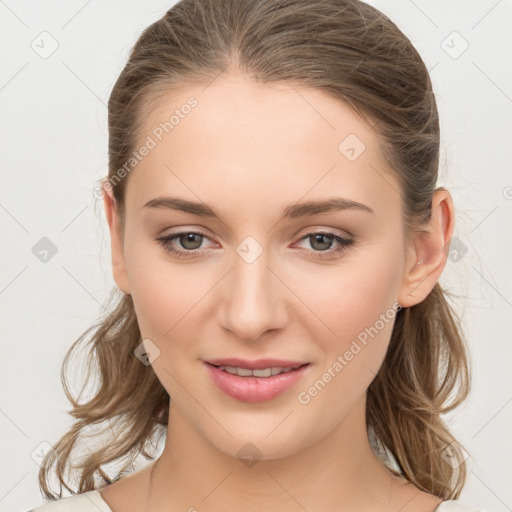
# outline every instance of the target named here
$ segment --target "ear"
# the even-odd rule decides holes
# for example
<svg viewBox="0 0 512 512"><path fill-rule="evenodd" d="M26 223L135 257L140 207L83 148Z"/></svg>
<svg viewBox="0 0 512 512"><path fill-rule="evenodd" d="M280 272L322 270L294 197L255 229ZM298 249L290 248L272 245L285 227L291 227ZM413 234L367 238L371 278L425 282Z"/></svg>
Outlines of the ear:
<svg viewBox="0 0 512 512"><path fill-rule="evenodd" d="M414 233L412 242L408 249L407 265L398 299L399 304L403 307L410 307L423 301L428 295L438 281L446 263L455 222L454 207L450 192L442 186L434 191L432 201L432 211L430 220L422 227L422 231Z"/></svg>
<svg viewBox="0 0 512 512"><path fill-rule="evenodd" d="M122 231L119 219L119 215L116 201L113 195L112 188L108 181L104 181L102 184L104 208L109 227L111 239L112 266L113 276L118 287L125 293L130 294L130 287L125 262L123 244L124 237Z"/></svg>

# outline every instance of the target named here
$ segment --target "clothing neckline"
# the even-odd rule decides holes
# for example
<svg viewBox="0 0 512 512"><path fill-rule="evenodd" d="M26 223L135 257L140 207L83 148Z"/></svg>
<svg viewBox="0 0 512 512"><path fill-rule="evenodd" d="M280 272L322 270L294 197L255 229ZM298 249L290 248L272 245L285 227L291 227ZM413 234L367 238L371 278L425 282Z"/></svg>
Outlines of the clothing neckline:
<svg viewBox="0 0 512 512"><path fill-rule="evenodd" d="M107 508L109 512L113 512L109 505L106 502L103 498L101 494L100 490L96 489L88 492L92 493L96 493L97 498L101 501L103 505ZM445 501L441 501L434 511L435 512L436 512L440 511L440 507L445 503L459 503L455 500L443 500Z"/></svg>
<svg viewBox="0 0 512 512"><path fill-rule="evenodd" d="M104 508L106 508L105 512L113 512L108 503L104 500L102 495L100 491L102 489L96 489L88 492L85 494L94 494L97 499Z"/></svg>

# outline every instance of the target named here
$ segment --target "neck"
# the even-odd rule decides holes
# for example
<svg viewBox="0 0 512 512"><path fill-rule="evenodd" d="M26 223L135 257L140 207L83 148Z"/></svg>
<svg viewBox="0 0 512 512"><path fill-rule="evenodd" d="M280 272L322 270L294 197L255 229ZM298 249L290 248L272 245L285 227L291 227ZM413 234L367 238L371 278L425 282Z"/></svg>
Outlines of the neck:
<svg viewBox="0 0 512 512"><path fill-rule="evenodd" d="M151 510L222 510L228 512L243 509L248 512L263 510L281 512L296 511L302 508L308 510L348 510L352 511L387 510L396 504L396 490L399 480L390 474L378 460L371 449L367 434L365 420L365 394L343 422L321 440L289 456L276 459L256 458L252 463L224 453L211 444L189 422L181 410L171 403L165 446L153 477L151 497Z"/></svg>

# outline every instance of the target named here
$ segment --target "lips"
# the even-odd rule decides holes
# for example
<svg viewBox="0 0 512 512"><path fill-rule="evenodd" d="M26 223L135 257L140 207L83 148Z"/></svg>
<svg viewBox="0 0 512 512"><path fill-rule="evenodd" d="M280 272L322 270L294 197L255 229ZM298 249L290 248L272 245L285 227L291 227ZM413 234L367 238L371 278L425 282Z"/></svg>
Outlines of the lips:
<svg viewBox="0 0 512 512"><path fill-rule="evenodd" d="M236 358L226 358L222 359L209 359L204 362L214 366L225 366L250 369L252 370L257 369L262 369L274 367L287 368L296 368L309 363L306 361L280 360L281 359L262 359L253 361Z"/></svg>
<svg viewBox="0 0 512 512"><path fill-rule="evenodd" d="M213 382L223 393L232 398L247 402L264 402L272 399L294 386L310 369L310 364L296 361L269 359L249 362L238 359L220 359L203 362ZM255 370L273 367L284 367L288 365L294 369L288 372L266 377L250 376L242 376L229 373L213 364L213 362L230 364L219 364L219 366L233 366L239 368L247 368Z"/></svg>

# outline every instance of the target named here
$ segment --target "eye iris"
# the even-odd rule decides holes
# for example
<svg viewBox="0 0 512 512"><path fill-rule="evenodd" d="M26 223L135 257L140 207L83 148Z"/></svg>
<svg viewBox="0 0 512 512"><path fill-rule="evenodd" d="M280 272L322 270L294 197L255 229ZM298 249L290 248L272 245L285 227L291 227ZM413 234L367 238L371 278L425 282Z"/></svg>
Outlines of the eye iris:
<svg viewBox="0 0 512 512"><path fill-rule="evenodd" d="M202 236L198 234L194 233L187 233L179 237L180 243L183 247L192 250L199 248L201 245L201 240ZM192 242L192 246L187 245L190 242ZM195 241L194 243L194 239L195 237Z"/></svg>
<svg viewBox="0 0 512 512"><path fill-rule="evenodd" d="M318 249L322 250L329 249L332 243L332 241L327 235L321 234L315 234L311 236L313 240L312 247L314 247L315 249L315 243L319 240L323 239L328 241L323 243L320 243L320 247L316 247L317 250Z"/></svg>

